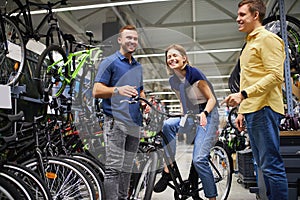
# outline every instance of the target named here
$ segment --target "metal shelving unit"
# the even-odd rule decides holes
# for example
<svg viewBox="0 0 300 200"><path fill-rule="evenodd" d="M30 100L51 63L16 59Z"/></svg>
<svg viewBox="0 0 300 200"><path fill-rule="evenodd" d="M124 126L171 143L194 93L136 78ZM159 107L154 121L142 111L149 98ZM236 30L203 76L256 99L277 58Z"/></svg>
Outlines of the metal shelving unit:
<svg viewBox="0 0 300 200"><path fill-rule="evenodd" d="M289 116L294 116L293 107L292 87L291 83L290 74L291 74L290 69L289 53L288 44L287 34L286 23L286 16L284 0L277 0L278 4L280 17L281 35L285 45L286 58L284 63L285 81L286 94L287 104L287 114L291 115Z"/></svg>

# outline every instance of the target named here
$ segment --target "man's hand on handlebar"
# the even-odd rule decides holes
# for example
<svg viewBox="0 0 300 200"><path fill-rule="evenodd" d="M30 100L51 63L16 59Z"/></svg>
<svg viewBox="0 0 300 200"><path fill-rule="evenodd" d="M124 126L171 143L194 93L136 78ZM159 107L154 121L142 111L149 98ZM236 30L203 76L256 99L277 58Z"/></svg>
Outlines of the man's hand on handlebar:
<svg viewBox="0 0 300 200"><path fill-rule="evenodd" d="M136 90L136 86L132 86L126 85L125 86L117 87L118 89L119 95L130 97L136 96L138 95L138 91Z"/></svg>

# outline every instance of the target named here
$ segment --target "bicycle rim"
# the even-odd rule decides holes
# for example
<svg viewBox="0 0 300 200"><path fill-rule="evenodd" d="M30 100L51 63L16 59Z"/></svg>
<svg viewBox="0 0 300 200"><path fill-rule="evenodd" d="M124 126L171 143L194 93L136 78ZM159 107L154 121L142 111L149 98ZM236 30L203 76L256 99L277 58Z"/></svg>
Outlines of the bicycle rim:
<svg viewBox="0 0 300 200"><path fill-rule="evenodd" d="M144 166L139 177L139 182L138 180L137 184L134 189L134 195L133 199L140 199L147 200L151 200L153 188L154 186L156 175L157 166L158 162L158 156L157 152L150 152L150 156L148 158L148 156L144 158L144 162L147 162L142 166Z"/></svg>
<svg viewBox="0 0 300 200"><path fill-rule="evenodd" d="M74 153L71 155L75 158L77 158L90 165L97 173L100 177L101 180L104 181L104 176L105 174L104 169L104 165L96 159L94 157L88 156L82 153Z"/></svg>
<svg viewBox="0 0 300 200"><path fill-rule="evenodd" d="M0 72L1 76L0 80L0 84L7 85L15 85L19 80L22 74L24 66L25 60L25 44L22 36L19 29L12 20L7 17L3 17L4 31L0 29L1 33L0 36L3 38L0 38ZM8 46L8 49L6 49L6 42Z"/></svg>
<svg viewBox="0 0 300 200"><path fill-rule="evenodd" d="M37 175L26 167L13 164L4 164L3 167L4 168L9 171L11 172L23 180L26 185L30 188L35 199L41 199L39 200L46 199L44 200L52 199L51 196L50 192L47 187L43 180Z"/></svg>
<svg viewBox="0 0 300 200"><path fill-rule="evenodd" d="M44 178L47 185L52 195L52 199L85 199L87 200L94 199L95 195L95 192L91 183L89 182L87 177L82 170L78 168L72 164L62 159L56 158L49 158L42 163L45 165L45 173L41 173L38 166L39 164L37 160L29 161L23 164L27 167L37 172Z"/></svg>
<svg viewBox="0 0 300 200"><path fill-rule="evenodd" d="M2 178L9 182L15 189L17 189L18 194L20 194L21 198L22 199L33 200L33 193L32 195L31 191L21 179L13 174L9 172L5 171L1 171L0 174L0 178Z"/></svg>
<svg viewBox="0 0 300 200"><path fill-rule="evenodd" d="M292 72L300 73L300 57L299 59L300 51L300 21L297 19L291 16L286 15L286 24L287 36L289 52L290 67ZM271 16L265 19L264 18L263 24L267 30L268 30L276 34L280 37L282 37L281 33L280 22L280 16L278 15L274 15L276 16Z"/></svg>
<svg viewBox="0 0 300 200"><path fill-rule="evenodd" d="M219 146L214 146L211 150L211 160L214 166L212 169L216 183L218 194L217 200L226 200L228 197L230 191L232 179L232 175L230 159L226 150Z"/></svg>
<svg viewBox="0 0 300 200"><path fill-rule="evenodd" d="M53 45L46 48L43 52L39 58L37 65L37 69L35 75L35 76L39 92L41 96L43 94L45 89L49 89L49 95L53 95L57 93L57 92L63 84L58 73L59 68L64 66L64 63L68 60L64 51L61 47Z"/></svg>
<svg viewBox="0 0 300 200"><path fill-rule="evenodd" d="M0 199L3 200L12 200L21 199L21 197L18 193L18 191L14 188L12 184L11 184L7 181L1 177L0 180Z"/></svg>
<svg viewBox="0 0 300 200"><path fill-rule="evenodd" d="M95 198L99 200L102 200L104 197L104 187L102 181L101 181L99 176L96 172L96 171L91 168L93 167L91 167L79 159L77 159L71 156L62 156L62 158L74 164L84 171L86 175L87 175L93 186L95 190L96 194Z"/></svg>

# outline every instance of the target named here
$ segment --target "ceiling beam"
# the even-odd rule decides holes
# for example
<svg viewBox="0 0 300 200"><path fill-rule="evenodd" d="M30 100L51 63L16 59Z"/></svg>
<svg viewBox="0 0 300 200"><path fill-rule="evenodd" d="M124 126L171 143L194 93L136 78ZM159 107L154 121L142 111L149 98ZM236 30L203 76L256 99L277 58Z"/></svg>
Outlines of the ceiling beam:
<svg viewBox="0 0 300 200"><path fill-rule="evenodd" d="M191 22L181 22L175 23L157 24L145 24L145 27L156 27L163 28L180 27L188 27L204 25L213 25L217 24L232 23L235 21L231 19L221 19L219 20L207 20Z"/></svg>

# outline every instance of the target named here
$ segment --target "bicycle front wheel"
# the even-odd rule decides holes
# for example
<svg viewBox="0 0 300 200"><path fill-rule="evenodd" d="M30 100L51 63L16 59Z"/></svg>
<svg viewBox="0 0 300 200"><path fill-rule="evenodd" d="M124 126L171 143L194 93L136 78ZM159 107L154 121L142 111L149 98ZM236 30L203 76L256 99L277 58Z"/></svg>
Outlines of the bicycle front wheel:
<svg viewBox="0 0 300 200"><path fill-rule="evenodd" d="M2 19L0 31L0 72L1 76L0 80L0 84L7 85L15 85L19 80L22 74L24 66L25 60L25 44L23 38L19 29L15 23L9 18L2 15Z"/></svg>
<svg viewBox="0 0 300 200"><path fill-rule="evenodd" d="M139 177L139 179L136 185L133 190L133 198L131 199L136 199L151 200L153 190L156 177L156 174L158 162L158 153L154 151L155 152L150 152L149 158L147 155L147 159L145 158L143 162L145 162L142 166L141 173Z"/></svg>
<svg viewBox="0 0 300 200"><path fill-rule="evenodd" d="M0 177L0 199L3 200L12 200L21 199L21 197L18 192L18 191L14 186L4 179L5 178Z"/></svg>
<svg viewBox="0 0 300 200"><path fill-rule="evenodd" d="M40 56L37 65L37 69L35 75L36 80L38 89L38 91L41 95L43 94L45 89L49 89L49 95L53 95L57 93L59 91L51 91L53 90L52 86L54 85L54 87L62 88L63 86L58 70L62 66L64 70L64 65L67 61L67 57L64 50L60 47L55 45L51 45L45 49ZM60 90L62 89L57 89Z"/></svg>
<svg viewBox="0 0 300 200"><path fill-rule="evenodd" d="M95 199L96 195L93 187L86 174L80 169L74 165L60 158L56 158L52 157L53 158L48 158L44 160L42 164L45 166L45 170L43 173L40 169L40 164L37 159L31 160L23 164L27 167L38 173L42 177L44 178L47 185L52 195L53 199L84 199L88 200Z"/></svg>
<svg viewBox="0 0 300 200"><path fill-rule="evenodd" d="M289 56L291 72L296 73L300 73L300 55L299 57L300 51L300 22L298 19L291 16L286 15L286 21L285 21L287 33L287 39L289 51ZM282 37L281 32L281 26L280 22L281 18L280 15L275 15L267 18L263 20L263 24L267 30L268 30L276 34L280 37Z"/></svg>
<svg viewBox="0 0 300 200"><path fill-rule="evenodd" d="M232 170L229 156L227 152L223 147L215 145L211 150L211 154L210 155L211 157L210 162L213 174L214 174L215 182L217 187L218 195L217 199L220 200L226 200L228 197L230 191L232 180Z"/></svg>
<svg viewBox="0 0 300 200"><path fill-rule="evenodd" d="M51 200L52 198L50 192L47 187L43 180L35 173L33 172L29 169L21 165L13 164L4 164L2 167L8 171L12 173L24 181L24 182L28 187L31 191L34 196L35 199L44 200Z"/></svg>

